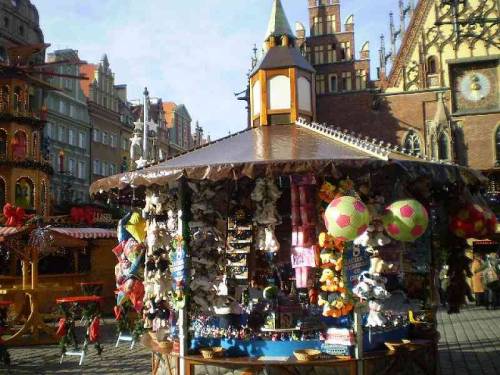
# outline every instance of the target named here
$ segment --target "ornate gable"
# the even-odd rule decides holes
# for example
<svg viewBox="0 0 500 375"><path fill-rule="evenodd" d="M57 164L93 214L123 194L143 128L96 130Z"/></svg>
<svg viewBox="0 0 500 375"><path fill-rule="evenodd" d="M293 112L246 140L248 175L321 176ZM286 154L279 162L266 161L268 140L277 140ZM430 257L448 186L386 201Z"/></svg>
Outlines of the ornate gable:
<svg viewBox="0 0 500 375"><path fill-rule="evenodd" d="M500 54L500 45L498 41L499 25L498 21L499 13L498 0L470 0L466 2L462 2L435 0L420 0L416 8L407 30L403 37L399 51L394 60L392 69L386 86L389 91L412 91L440 87L450 87L449 65L455 60L470 59L480 61L485 58Z"/></svg>

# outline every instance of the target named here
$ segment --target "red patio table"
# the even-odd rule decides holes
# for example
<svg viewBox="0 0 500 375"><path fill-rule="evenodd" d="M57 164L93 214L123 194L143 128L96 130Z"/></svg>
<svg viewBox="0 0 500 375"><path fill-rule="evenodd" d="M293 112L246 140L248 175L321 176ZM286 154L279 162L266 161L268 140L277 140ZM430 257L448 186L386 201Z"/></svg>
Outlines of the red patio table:
<svg viewBox="0 0 500 375"><path fill-rule="evenodd" d="M91 296L76 296L60 298L56 299L56 302L60 307L64 317L60 319L57 334L61 339L60 343L62 352L60 361L61 365L65 356L80 356L79 366L83 363L88 347L89 343L95 343L95 347L99 356L102 352L102 348L99 342L100 310L100 305L103 299L101 296L89 295ZM85 325L85 334L82 349L79 348L79 342L76 334L75 319L78 313L82 314ZM67 344L73 344L73 350L68 352L67 348Z"/></svg>

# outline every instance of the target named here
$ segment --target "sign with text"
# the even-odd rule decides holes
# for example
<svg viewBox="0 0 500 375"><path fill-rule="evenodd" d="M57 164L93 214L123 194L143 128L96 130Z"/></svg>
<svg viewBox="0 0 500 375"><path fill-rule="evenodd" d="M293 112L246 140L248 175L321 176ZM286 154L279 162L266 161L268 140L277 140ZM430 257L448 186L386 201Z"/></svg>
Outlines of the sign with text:
<svg viewBox="0 0 500 375"><path fill-rule="evenodd" d="M370 267L370 255L363 246L354 245L351 241L350 243L346 243L344 251L344 258L345 280L348 288L351 289L358 283L358 278L361 273L368 270Z"/></svg>

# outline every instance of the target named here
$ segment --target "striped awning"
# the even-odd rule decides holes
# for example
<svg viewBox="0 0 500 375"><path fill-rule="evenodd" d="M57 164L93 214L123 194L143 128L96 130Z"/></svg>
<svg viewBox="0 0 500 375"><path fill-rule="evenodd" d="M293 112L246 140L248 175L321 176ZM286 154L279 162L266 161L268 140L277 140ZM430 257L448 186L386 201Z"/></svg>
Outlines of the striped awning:
<svg viewBox="0 0 500 375"><path fill-rule="evenodd" d="M0 239L3 239L7 237L15 235L22 232L26 230L26 228L24 227L0 227Z"/></svg>
<svg viewBox="0 0 500 375"><path fill-rule="evenodd" d="M71 237L79 239L97 239L116 238L117 234L116 230L111 229L93 228L51 228L52 231Z"/></svg>

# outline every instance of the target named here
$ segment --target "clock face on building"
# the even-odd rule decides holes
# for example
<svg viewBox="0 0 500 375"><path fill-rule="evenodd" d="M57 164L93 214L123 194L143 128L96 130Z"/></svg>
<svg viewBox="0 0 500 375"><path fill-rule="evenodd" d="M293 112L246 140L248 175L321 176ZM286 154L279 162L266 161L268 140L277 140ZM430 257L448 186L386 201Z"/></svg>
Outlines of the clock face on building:
<svg viewBox="0 0 500 375"><path fill-rule="evenodd" d="M487 97L491 91L491 84L488 77L481 73L477 72L470 72L465 75L461 80L459 84L460 92L464 99L474 102L477 102Z"/></svg>
<svg viewBox="0 0 500 375"><path fill-rule="evenodd" d="M454 112L463 113L487 111L494 111L499 109L499 87L498 60L491 60L487 61L459 64L450 66L453 92L452 91Z"/></svg>

